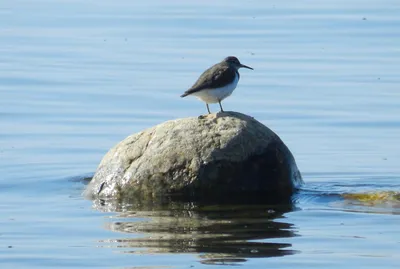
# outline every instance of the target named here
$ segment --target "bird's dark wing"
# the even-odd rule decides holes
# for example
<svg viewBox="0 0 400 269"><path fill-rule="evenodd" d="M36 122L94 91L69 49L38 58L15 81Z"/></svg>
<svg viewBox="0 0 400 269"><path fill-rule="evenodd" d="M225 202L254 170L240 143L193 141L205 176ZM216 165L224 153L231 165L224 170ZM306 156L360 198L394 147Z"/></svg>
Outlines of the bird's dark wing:
<svg viewBox="0 0 400 269"><path fill-rule="evenodd" d="M199 78L193 86L184 93L181 97L185 97L186 96L204 89L217 88L225 86L231 82L235 76L235 70L227 65L218 64L211 67L204 72Z"/></svg>

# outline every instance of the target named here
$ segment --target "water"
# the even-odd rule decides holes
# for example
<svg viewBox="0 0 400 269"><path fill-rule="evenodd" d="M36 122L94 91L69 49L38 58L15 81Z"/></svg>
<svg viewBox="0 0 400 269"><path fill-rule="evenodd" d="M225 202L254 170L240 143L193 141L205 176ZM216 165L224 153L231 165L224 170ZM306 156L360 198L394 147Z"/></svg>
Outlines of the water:
<svg viewBox="0 0 400 269"><path fill-rule="evenodd" d="M179 1L26 1L2 1L0 5L0 69L0 268L208 268L239 265L246 268L276 267L285 268L398 268L400 261L399 203L396 194L374 202L345 199L342 194L400 191L400 143L400 96L398 71L400 67L400 3L394 0L380 1L229 1L207 2ZM307 184L294 198L294 205L214 205L187 203L148 204L138 203L127 205L94 203L83 199L84 177L92 175L99 161L109 148L128 135L167 120L198 115L206 112L205 106L194 98L180 99L179 95L190 86L204 69L228 55L234 55L256 70L242 70L240 84L232 96L223 102L224 108L252 115L279 134L291 150ZM219 106L210 106L216 112Z"/></svg>

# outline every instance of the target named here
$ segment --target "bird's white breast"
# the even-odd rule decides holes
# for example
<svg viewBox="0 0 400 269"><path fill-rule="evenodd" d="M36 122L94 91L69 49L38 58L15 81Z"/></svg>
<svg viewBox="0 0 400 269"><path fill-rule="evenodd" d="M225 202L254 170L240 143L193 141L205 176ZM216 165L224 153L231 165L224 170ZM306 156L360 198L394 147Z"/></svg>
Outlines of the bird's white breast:
<svg viewBox="0 0 400 269"><path fill-rule="evenodd" d="M231 95L234 90L238 84L239 78L238 74L235 74L235 79L229 84L223 87L212 89L204 89L199 91L192 94L201 100L207 103L217 103L222 100Z"/></svg>

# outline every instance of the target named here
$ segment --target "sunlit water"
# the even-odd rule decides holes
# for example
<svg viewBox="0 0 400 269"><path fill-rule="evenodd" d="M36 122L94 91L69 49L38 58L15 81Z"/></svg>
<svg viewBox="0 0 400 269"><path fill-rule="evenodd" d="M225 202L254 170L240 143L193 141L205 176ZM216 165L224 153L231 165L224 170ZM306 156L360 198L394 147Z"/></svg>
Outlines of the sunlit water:
<svg viewBox="0 0 400 269"><path fill-rule="evenodd" d="M246 268L396 268L400 265L400 200L396 193L400 192L400 75L400 1L219 1L79 1L21 1L3 1L0 5L0 196L0 268L181 268L240 265ZM293 205L165 203L116 204L112 202L88 201L83 199L84 177L92 175L102 157L111 146L130 134L170 119L195 116L206 112L205 105L194 98L180 99L179 95L192 85L202 71L228 55L234 55L256 70L242 70L239 84L233 95L223 102L224 108L251 115L275 131L290 148L307 184L293 199ZM362 201L346 198L343 194L395 191L377 201Z"/></svg>

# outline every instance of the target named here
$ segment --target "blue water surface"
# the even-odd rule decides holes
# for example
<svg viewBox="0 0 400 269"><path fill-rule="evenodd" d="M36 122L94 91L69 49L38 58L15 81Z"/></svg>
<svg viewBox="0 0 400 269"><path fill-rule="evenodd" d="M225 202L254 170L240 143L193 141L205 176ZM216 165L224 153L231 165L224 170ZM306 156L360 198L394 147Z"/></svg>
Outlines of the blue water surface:
<svg viewBox="0 0 400 269"><path fill-rule="evenodd" d="M330 1L225 1L150 1L4 0L0 5L0 257L0 268L215 268L240 265L244 268L396 268L400 265L400 203L395 197L378 203L361 203L344 199L340 194L349 193L400 191L400 75L400 2L395 0L379 1L344 0ZM146 204L118 205L114 204L102 205L84 199L81 194L85 186L83 178L91 176L108 149L130 134L171 119L195 116L206 113L205 105L194 98L180 99L179 95L192 85L202 71L230 54L255 70L241 70L241 80L233 95L223 102L225 109L251 115L275 131L290 148L307 183L297 196L293 207L249 206L222 206L210 207L193 204L152 205ZM218 111L218 106L211 105L212 112Z"/></svg>

